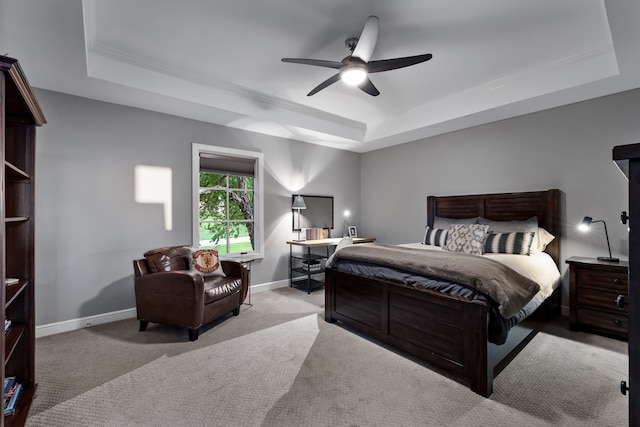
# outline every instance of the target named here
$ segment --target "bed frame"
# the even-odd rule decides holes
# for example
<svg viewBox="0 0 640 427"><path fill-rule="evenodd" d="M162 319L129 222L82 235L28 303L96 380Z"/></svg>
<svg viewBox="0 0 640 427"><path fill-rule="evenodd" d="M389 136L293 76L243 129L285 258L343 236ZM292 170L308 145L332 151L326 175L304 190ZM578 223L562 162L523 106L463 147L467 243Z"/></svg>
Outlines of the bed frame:
<svg viewBox="0 0 640 427"><path fill-rule="evenodd" d="M439 367L478 394L487 397L493 392L493 380L534 336L537 331L532 327L517 325L510 330L506 343L499 346L488 342L488 324L489 308L486 303L448 295L432 290L416 288L399 283L338 271L327 267L325 274L325 321L338 322L349 328L381 341ZM427 197L427 224L432 227L435 216L455 218L483 217L492 220L525 220L537 215L539 225L557 237L545 249L559 267L560 253L559 189L549 191L437 197ZM556 315L560 313L560 286L542 306Z"/></svg>

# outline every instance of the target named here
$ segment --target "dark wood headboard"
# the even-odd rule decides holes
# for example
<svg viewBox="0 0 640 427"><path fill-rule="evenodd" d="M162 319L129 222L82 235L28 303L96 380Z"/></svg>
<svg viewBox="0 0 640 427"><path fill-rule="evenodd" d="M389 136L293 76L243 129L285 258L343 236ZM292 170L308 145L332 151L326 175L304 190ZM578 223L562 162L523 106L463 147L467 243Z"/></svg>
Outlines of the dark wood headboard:
<svg viewBox="0 0 640 427"><path fill-rule="evenodd" d="M558 266L560 266L560 192L557 188L545 191L513 193L505 193L470 195L446 196L427 196L427 224L432 228L435 216L453 218L469 218L478 216L497 221L525 220L534 216L538 217L538 225L548 231L556 237L547 247L545 251L552 257Z"/></svg>

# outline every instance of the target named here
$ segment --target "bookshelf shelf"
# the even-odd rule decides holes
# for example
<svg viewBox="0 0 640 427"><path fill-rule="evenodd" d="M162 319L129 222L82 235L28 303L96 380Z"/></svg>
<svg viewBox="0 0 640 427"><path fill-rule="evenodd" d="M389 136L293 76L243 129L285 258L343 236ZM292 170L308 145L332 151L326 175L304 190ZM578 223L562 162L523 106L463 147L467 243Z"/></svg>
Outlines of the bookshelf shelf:
<svg viewBox="0 0 640 427"><path fill-rule="evenodd" d="M25 330L25 325L12 324L11 330L5 335L5 341L4 356L5 364L9 361L13 353Z"/></svg>
<svg viewBox="0 0 640 427"><path fill-rule="evenodd" d="M27 285L27 281L21 280L18 284L5 286L5 308L11 304L16 297L22 293Z"/></svg>
<svg viewBox="0 0 640 427"><path fill-rule="evenodd" d="M7 179L15 181L28 180L30 179L29 175L20 169L9 162L5 161L5 168L7 175Z"/></svg>
<svg viewBox="0 0 640 427"><path fill-rule="evenodd" d="M8 217L4 219L6 223L21 222L25 222L29 220L29 218L27 217Z"/></svg>
<svg viewBox="0 0 640 427"><path fill-rule="evenodd" d="M15 414L8 416L0 416L0 426L21 426L25 424L35 389L35 348L34 216L35 128L47 123L18 61L12 58L0 56L0 112L1 140L0 149L2 164L0 182L0 221L0 262L3 287L1 305L2 317L11 321L11 326L1 340L0 356L2 360L0 375L3 383L6 377L14 375L23 388L17 400ZM19 278L16 284L7 284L7 278Z"/></svg>

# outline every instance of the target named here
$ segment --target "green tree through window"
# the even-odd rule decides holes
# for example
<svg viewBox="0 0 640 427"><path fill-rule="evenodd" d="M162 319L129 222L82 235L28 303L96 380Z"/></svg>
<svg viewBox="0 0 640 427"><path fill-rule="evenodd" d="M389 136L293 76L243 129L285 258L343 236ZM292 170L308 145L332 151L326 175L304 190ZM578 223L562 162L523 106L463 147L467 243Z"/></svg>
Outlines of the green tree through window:
<svg viewBox="0 0 640 427"><path fill-rule="evenodd" d="M239 176L224 174L200 172L199 196L200 246L204 248L219 246L220 253L226 253L249 252L254 250L254 231L255 227L254 216L254 178L249 176Z"/></svg>
<svg viewBox="0 0 640 427"><path fill-rule="evenodd" d="M192 245L204 248L212 248L218 246L221 254L235 254L246 253L253 259L262 259L264 255L264 171L264 155L260 152L234 148L192 143Z"/></svg>

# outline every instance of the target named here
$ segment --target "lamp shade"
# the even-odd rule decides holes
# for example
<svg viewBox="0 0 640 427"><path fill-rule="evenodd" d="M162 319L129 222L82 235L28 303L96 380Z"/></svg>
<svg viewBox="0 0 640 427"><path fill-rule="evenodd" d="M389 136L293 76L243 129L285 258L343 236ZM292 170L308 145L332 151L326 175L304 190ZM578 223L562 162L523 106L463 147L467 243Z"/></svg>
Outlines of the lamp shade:
<svg viewBox="0 0 640 427"><path fill-rule="evenodd" d="M294 199L292 205L292 209L306 209L306 205L303 196L299 195L296 195Z"/></svg>
<svg viewBox="0 0 640 427"><path fill-rule="evenodd" d="M578 228L582 231L588 231L590 227L590 226L593 221L592 217L586 216L585 216L583 220L578 226Z"/></svg>

